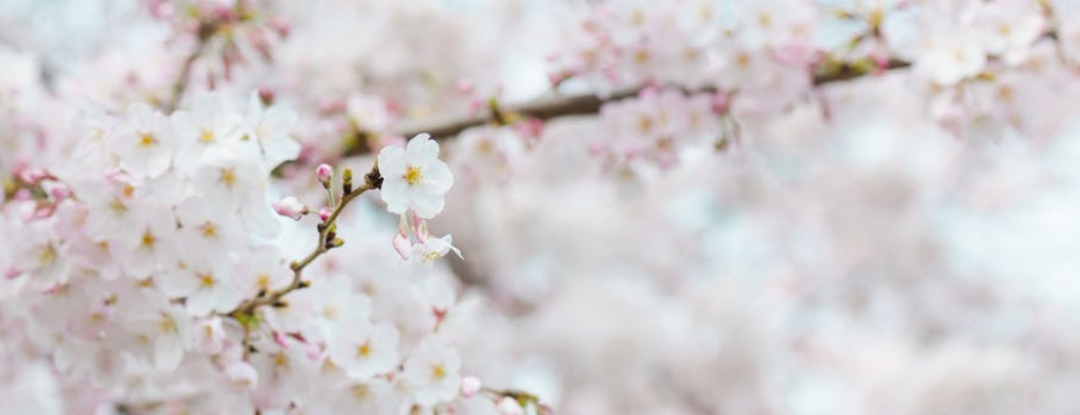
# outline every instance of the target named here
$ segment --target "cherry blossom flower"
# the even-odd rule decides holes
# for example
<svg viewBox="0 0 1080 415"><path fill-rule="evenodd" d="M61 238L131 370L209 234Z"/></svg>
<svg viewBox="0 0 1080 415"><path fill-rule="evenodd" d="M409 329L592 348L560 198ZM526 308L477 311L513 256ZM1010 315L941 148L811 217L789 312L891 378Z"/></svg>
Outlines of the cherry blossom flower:
<svg viewBox="0 0 1080 415"><path fill-rule="evenodd" d="M380 193L390 212L400 214L411 210L423 218L430 218L442 211L444 204L444 196L453 184L453 176L448 166L438 158L440 146L425 133L411 139L405 149L398 147L387 147L380 151L378 158L379 169L384 179Z"/></svg>
<svg viewBox="0 0 1080 415"><path fill-rule="evenodd" d="M176 143L172 124L169 118L145 104L131 106L122 123L111 133L108 139L109 145L116 153L119 158L121 167L128 173L137 177L157 177L169 169Z"/></svg>
<svg viewBox="0 0 1080 415"><path fill-rule="evenodd" d="M347 372L349 377L356 380L367 381L378 375L390 372L399 364L397 349L399 338L398 330L393 326L385 323L372 325L351 325L337 328L338 337L331 339L328 351L330 358Z"/></svg>
<svg viewBox="0 0 1080 415"><path fill-rule="evenodd" d="M184 298L187 310L195 316L207 316L211 311L224 312L230 311L238 305L241 300L241 294L233 279L233 275L223 261L199 256L185 256L178 264L175 270L162 275L155 280L160 286L163 293L171 298Z"/></svg>
<svg viewBox="0 0 1080 415"><path fill-rule="evenodd" d="M136 331L139 341L149 343L151 347L154 365L160 370L172 370L178 367L191 344L189 318L174 306L158 310L148 309L145 314L132 316L128 324Z"/></svg>
<svg viewBox="0 0 1080 415"><path fill-rule="evenodd" d="M458 393L461 380L459 372L461 364L460 358L457 352L442 345L433 339L428 339L416 346L404 365L404 375L417 403L428 407L453 399Z"/></svg>

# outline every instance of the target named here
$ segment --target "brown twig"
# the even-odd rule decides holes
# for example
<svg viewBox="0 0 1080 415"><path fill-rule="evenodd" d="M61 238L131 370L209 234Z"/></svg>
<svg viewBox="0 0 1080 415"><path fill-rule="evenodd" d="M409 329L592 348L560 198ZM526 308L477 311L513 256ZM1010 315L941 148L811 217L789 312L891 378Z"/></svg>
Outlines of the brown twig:
<svg viewBox="0 0 1080 415"><path fill-rule="evenodd" d="M598 114L605 104L637 96L648 87L638 86L618 90L605 94L587 94L547 97L514 106L499 107L500 112L490 112L462 117L455 117L402 124L393 129L393 134L404 137L411 137L421 133L429 133L435 140L445 139L456 135L469 128L498 123L497 115L510 114L520 118L531 118L543 121L566 116L581 116ZM878 73L879 69L867 65L843 63L815 74L811 83L816 86L845 81ZM363 143L356 143L345 150L345 156L364 154L371 150ZM892 60L879 70L894 70L910 67L909 61ZM686 94L695 94L717 92L713 86L695 89L682 89Z"/></svg>
<svg viewBox="0 0 1080 415"><path fill-rule="evenodd" d="M195 49L185 59L181 66L180 71L170 90L170 95L160 105L163 111L168 112L174 111L177 107L190 82L191 73L195 62L205 51L209 44L211 39L225 26L224 22L214 20L200 21L196 32L197 42Z"/></svg>
<svg viewBox="0 0 1080 415"><path fill-rule="evenodd" d="M364 176L364 183L356 189L350 189L351 183L346 185L340 199L329 216L318 225L318 242L315 248L301 260L291 262L290 267L294 274L291 283L286 287L279 290L267 292L241 303L236 309L228 314L242 323L250 320L259 306L281 306L285 305L282 298L289 293L308 285L302 278L303 270L316 259L331 249L341 246L341 240L336 238L335 231L337 219L349 203L367 191L381 187L382 179L376 164L369 173Z"/></svg>
<svg viewBox="0 0 1080 415"><path fill-rule="evenodd" d="M184 61L181 67L180 73L170 89L170 94L161 105L161 109L167 113L174 111L177 107L179 102L187 88L191 72L195 62L202 53L205 47L205 42L200 41L196 48Z"/></svg>

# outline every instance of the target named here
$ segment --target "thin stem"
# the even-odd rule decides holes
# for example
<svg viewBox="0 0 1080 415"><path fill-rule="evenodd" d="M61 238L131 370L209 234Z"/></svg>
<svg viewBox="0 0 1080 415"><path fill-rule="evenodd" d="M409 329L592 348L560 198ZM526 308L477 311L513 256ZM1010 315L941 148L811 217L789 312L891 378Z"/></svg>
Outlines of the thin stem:
<svg viewBox="0 0 1080 415"><path fill-rule="evenodd" d="M294 274L291 283L286 287L279 290L272 291L248 300L242 303L228 315L234 318L242 319L251 317L258 307L267 305L276 306L281 304L281 299L289 293L306 286L302 278L304 269L319 257L335 247L334 243L335 235L333 230L337 219L349 203L367 191L381 187L381 179L377 165L365 176L365 182L359 187L341 195L340 202L336 204L332 212L326 220L321 222L318 227L319 233L316 247L306 257L291 263L290 267Z"/></svg>

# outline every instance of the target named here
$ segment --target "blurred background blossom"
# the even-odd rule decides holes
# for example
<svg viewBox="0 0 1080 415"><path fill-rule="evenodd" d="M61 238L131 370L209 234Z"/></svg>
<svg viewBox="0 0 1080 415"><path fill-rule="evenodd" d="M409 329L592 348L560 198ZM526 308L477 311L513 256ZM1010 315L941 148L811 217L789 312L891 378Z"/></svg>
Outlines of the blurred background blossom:
<svg viewBox="0 0 1080 415"><path fill-rule="evenodd" d="M439 140L456 181L432 227L452 235L465 259L449 258L436 271L456 295L442 325L461 354L462 371L487 383L530 392L559 414L1070 414L1080 412L1080 353L1080 227L1080 80L1077 76L1080 7L1070 1L1008 0L711 0L637 1L465 0L169 1L0 0L0 175L8 182L28 166L61 166L83 136L77 126L89 112L116 110L131 102L168 103L179 76L191 76L178 99L182 107L208 91L244 98L258 90L297 110L301 160L280 168L272 193L320 197L320 188L301 170L327 160L364 168L377 148L402 141L404 131L554 97L596 93L603 108L530 125L527 121L475 125ZM21 340L0 340L0 395L12 414L118 414L125 389L88 397L73 378L59 375L57 358L32 350ZM211 40L192 35L200 23L183 18L187 7L231 9L239 1L258 11L257 22ZM365 204L345 219L351 246L387 245L395 224ZM324 270L359 282L391 266L338 251ZM499 414L494 404L474 399L457 402L442 413ZM6 231L0 240L0 265L12 262L24 237ZM32 313L24 301L0 304L0 317ZM33 338L32 330L5 321L4 336ZM15 290L0 281L0 299L14 298ZM306 247L286 242L282 250L300 256ZM200 51L188 74L182 68L193 51ZM646 87L618 100L620 90Z"/></svg>

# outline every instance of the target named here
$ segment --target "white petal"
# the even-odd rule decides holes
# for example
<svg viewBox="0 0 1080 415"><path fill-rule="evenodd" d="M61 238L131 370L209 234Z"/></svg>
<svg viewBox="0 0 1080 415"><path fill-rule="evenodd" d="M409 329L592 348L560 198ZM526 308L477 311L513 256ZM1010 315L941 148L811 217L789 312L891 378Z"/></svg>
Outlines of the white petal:
<svg viewBox="0 0 1080 415"><path fill-rule="evenodd" d="M387 210L392 213L404 213L409 207L410 197L408 191L408 186L404 181L396 180L384 180L382 187L380 190L380 196L387 205Z"/></svg>
<svg viewBox="0 0 1080 415"><path fill-rule="evenodd" d="M384 179L391 180L395 179L404 180L399 177L403 176L406 170L405 157L405 150L396 146L390 146L382 149L378 155L377 160L380 172Z"/></svg>
<svg viewBox="0 0 1080 415"><path fill-rule="evenodd" d="M440 196L418 196L419 197L414 197L412 201L412 208L418 216L425 219L429 219L439 214L443 210L445 202L444 198Z"/></svg>
<svg viewBox="0 0 1080 415"><path fill-rule="evenodd" d="M448 166L443 162L436 160L436 162L429 164L424 172L424 185L440 193L446 193L453 186L454 177Z"/></svg>
<svg viewBox="0 0 1080 415"><path fill-rule="evenodd" d="M178 336L169 334L167 335L159 335L154 342L154 354L155 366L160 370L167 371L171 371L176 369L181 361L184 353L183 346Z"/></svg>
<svg viewBox="0 0 1080 415"><path fill-rule="evenodd" d="M155 278L155 282L161 290L163 294L170 298L177 298L187 296L196 291L199 283L196 278L187 271L175 271L170 273L161 275Z"/></svg>
<svg viewBox="0 0 1080 415"><path fill-rule="evenodd" d="M437 159L439 154L439 147L438 143L430 139L429 134L420 134L409 141L406 147L407 158L410 163L417 164L422 164L432 159Z"/></svg>
<svg viewBox="0 0 1080 415"><path fill-rule="evenodd" d="M208 315L213 308L215 301L215 297L212 290L200 289L187 297L185 304L188 312L197 317Z"/></svg>

